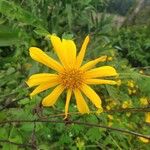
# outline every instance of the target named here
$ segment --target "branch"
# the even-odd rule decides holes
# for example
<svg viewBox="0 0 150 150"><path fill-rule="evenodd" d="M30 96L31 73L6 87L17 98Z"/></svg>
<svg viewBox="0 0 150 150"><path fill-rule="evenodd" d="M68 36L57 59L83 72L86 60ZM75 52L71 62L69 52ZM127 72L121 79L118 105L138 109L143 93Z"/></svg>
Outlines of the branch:
<svg viewBox="0 0 150 150"><path fill-rule="evenodd" d="M63 120L65 121L51 120L8 120L6 121L1 121L0 124L3 124L10 123L8 124L13 123L20 123L24 122L28 123L35 122L39 123L37 122L41 122L45 123L43 122L56 123L66 123L66 125L68 124L72 124L72 123L74 124L83 125L91 127L97 127L104 128L110 130L118 131L119 132L126 133L128 134L137 136L145 138L150 140L150 135L144 135L140 133L124 129L116 128L103 125L101 125L90 123L83 122L77 121L67 121Z"/></svg>
<svg viewBox="0 0 150 150"><path fill-rule="evenodd" d="M132 113L137 112L150 112L150 106L146 107L142 107L136 108L129 108L121 109L123 108L118 109L114 109L106 111L106 112L110 113L119 112L134 112Z"/></svg>
<svg viewBox="0 0 150 150"><path fill-rule="evenodd" d="M3 106L0 110L1 111L5 109L12 104L19 101L23 100L23 98L19 98L20 99L15 99L17 100L12 101L9 103ZM24 98L28 98L30 96L25 96Z"/></svg>
<svg viewBox="0 0 150 150"><path fill-rule="evenodd" d="M148 106L149 107L145 107L141 108L143 107L139 108L129 108L121 109L123 108L109 110L105 110L102 112L107 113L112 113L125 112L123 113L130 112L134 113L139 112L150 112L150 107ZM52 114L45 116L42 114L43 115L42 118L39 114L38 117L42 119L50 118L48 117L53 118L65 116L64 112L61 113L57 114ZM68 113L68 115L78 115L81 113L79 112L72 112ZM98 112L96 111L90 111L90 114L95 114Z"/></svg>

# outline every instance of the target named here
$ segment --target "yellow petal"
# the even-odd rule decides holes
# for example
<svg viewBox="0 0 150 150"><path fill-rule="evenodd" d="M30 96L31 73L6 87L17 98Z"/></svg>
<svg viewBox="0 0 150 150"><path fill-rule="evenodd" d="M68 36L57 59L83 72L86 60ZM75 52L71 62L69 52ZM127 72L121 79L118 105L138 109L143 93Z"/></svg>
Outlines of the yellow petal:
<svg viewBox="0 0 150 150"><path fill-rule="evenodd" d="M85 53L85 52L87 48L87 46L89 42L89 36L86 36L86 37L83 43L80 51L77 57L76 66L79 67L81 66Z"/></svg>
<svg viewBox="0 0 150 150"><path fill-rule="evenodd" d="M56 61L50 57L40 49L36 47L32 47L29 49L30 55L32 58L33 59L49 67L54 70L58 71L59 73L62 69L62 66Z"/></svg>
<svg viewBox="0 0 150 150"><path fill-rule="evenodd" d="M112 80L108 80L98 79L86 79L85 82L87 84L109 84L113 85L117 84L117 82Z"/></svg>
<svg viewBox="0 0 150 150"><path fill-rule="evenodd" d="M100 67L98 68L92 69L86 72L85 75L87 78L92 78L101 77L116 76L118 75L115 69L116 68L114 68L110 66L102 66L104 67Z"/></svg>
<svg viewBox="0 0 150 150"><path fill-rule="evenodd" d="M51 35L50 38L52 44L57 55L59 59L63 65L64 66L68 65L66 63L65 57L66 59L66 51L64 47L60 38L55 35Z"/></svg>
<svg viewBox="0 0 150 150"><path fill-rule="evenodd" d="M93 89L89 86L85 84L83 84L81 88L82 92L86 95L97 108L101 108L102 107L101 104L101 99L100 98Z"/></svg>
<svg viewBox="0 0 150 150"><path fill-rule="evenodd" d="M68 88L66 100L65 111L65 118L63 119L66 119L68 114L69 105L71 97L72 91L69 89Z"/></svg>
<svg viewBox="0 0 150 150"><path fill-rule="evenodd" d="M30 95L31 97L43 91L55 86L58 84L60 84L56 81L54 82L48 82L47 84L47 82L39 85L39 86L34 89Z"/></svg>
<svg viewBox="0 0 150 150"><path fill-rule="evenodd" d="M81 114L88 113L90 112L88 107L81 93L78 89L75 89L74 92L76 100L77 106L78 109Z"/></svg>
<svg viewBox="0 0 150 150"><path fill-rule="evenodd" d="M64 91L64 87L62 85L58 85L48 96L43 99L42 104L44 106L48 107L49 106L53 106L56 102L61 93Z"/></svg>
<svg viewBox="0 0 150 150"><path fill-rule="evenodd" d="M70 65L70 67L75 64L76 58L76 46L74 42L75 41L69 40L67 40L63 39L62 42L62 44L66 53L65 56L66 58L65 59L69 67Z"/></svg>
<svg viewBox="0 0 150 150"><path fill-rule="evenodd" d="M107 56L102 56L94 60L90 61L82 66L81 67L80 69L84 71L88 70L94 67L97 63L106 61L107 60Z"/></svg>
<svg viewBox="0 0 150 150"><path fill-rule="evenodd" d="M35 74L31 76L28 80L27 82L26 80L26 82L29 87L31 87L47 82L54 82L55 80L55 83L58 79L58 75L54 74L45 73L41 73L39 74Z"/></svg>

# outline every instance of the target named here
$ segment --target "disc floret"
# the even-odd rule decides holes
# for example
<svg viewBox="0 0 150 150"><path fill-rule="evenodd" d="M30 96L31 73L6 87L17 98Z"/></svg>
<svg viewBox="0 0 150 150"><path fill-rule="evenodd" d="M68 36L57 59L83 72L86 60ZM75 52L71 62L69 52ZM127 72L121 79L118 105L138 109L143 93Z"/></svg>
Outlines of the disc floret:
<svg viewBox="0 0 150 150"><path fill-rule="evenodd" d="M84 72L78 69L72 68L74 69L64 69L64 71L59 74L59 78L61 83L65 88L70 89L80 88L84 80Z"/></svg>

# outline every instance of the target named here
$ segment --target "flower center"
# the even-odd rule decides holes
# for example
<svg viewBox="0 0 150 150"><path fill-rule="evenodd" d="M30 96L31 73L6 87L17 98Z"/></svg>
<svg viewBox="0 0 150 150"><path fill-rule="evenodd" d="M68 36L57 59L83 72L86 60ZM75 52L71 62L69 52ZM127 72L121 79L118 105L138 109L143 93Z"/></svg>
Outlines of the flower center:
<svg viewBox="0 0 150 150"><path fill-rule="evenodd" d="M61 73L59 75L61 84L64 86L66 87L64 88L72 88L70 89L78 88L82 85L83 81L83 73L84 75L83 71L75 69L68 69L66 70L65 70Z"/></svg>

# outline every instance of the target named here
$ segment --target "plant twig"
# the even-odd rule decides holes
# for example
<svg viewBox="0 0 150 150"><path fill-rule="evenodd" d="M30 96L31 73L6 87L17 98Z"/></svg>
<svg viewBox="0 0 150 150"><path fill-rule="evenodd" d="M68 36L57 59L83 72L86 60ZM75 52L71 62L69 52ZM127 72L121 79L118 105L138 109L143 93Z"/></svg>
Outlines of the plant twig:
<svg viewBox="0 0 150 150"><path fill-rule="evenodd" d="M128 134L137 136L145 138L150 140L150 135L146 135L136 132L124 129L111 127L103 125L90 123L83 122L77 121L72 121L68 120L70 121L66 121L60 120L61 121L57 120L9 120L5 121L1 121L0 124L3 124L10 123L8 124L13 123L20 123L27 122L25 123L38 122L36 123L41 122L45 123L43 122L56 123L61 123L70 124L74 124L83 125L91 127L97 127L104 128L110 130L112 130Z"/></svg>
<svg viewBox="0 0 150 150"><path fill-rule="evenodd" d="M1 111L5 109L9 106L14 103L22 100L23 98L18 98L20 99L15 99L17 100L12 101L9 103L3 106L0 110ZM25 96L24 98L28 98L28 96Z"/></svg>
<svg viewBox="0 0 150 150"><path fill-rule="evenodd" d="M125 113L128 112L136 113L137 112L143 112L141 113L146 112L150 112L150 107L142 107L144 108L140 107L142 108L138 107L140 108L127 108L123 109L123 108L108 110L105 110L102 112L107 113L112 113L125 112ZM51 114L47 116L41 117L39 118L43 119L45 118L43 117L48 118L52 118L65 116L66 115L62 112L63 113L55 114ZM68 115L76 115L81 113L78 112L72 112L68 113ZM90 111L90 115L91 114L97 113L97 111ZM37 116L39 117L39 115Z"/></svg>
<svg viewBox="0 0 150 150"><path fill-rule="evenodd" d="M109 113L120 112L134 112L132 113L137 112L150 112L150 106L146 107L142 107L136 108L129 108L121 109L123 108L109 110L107 111L105 111Z"/></svg>

